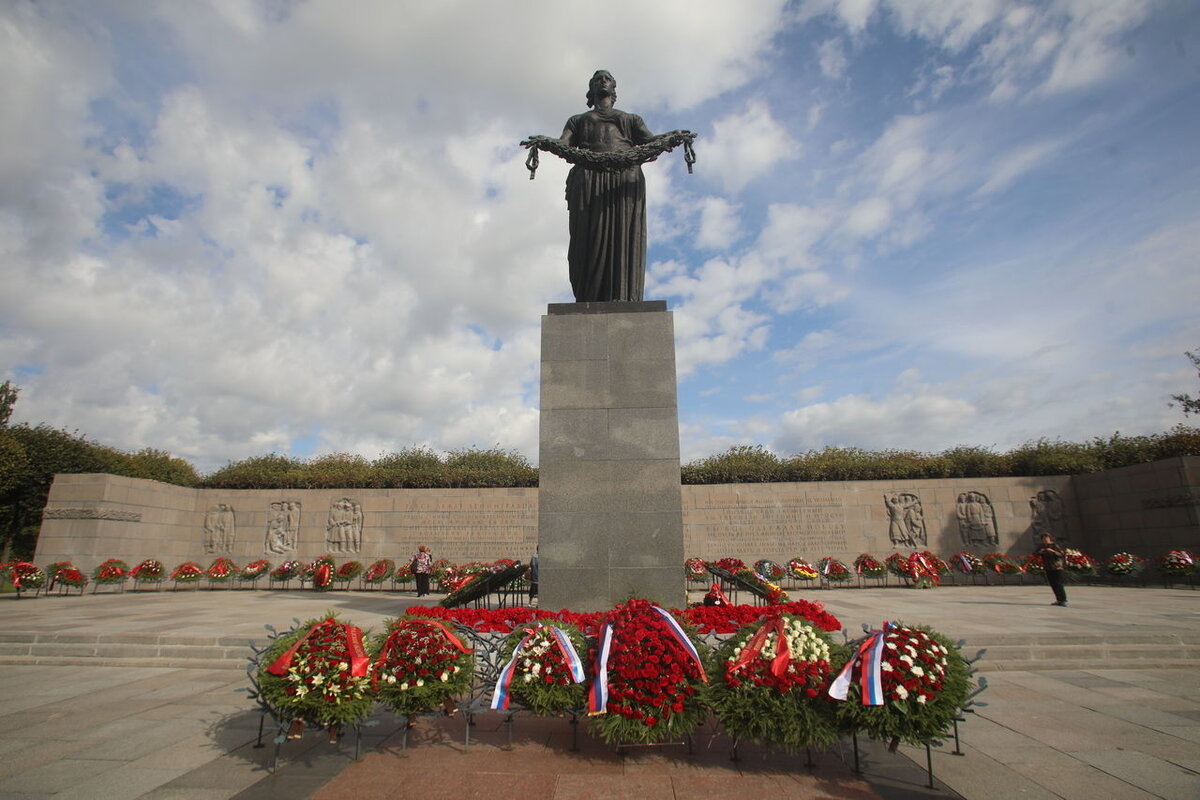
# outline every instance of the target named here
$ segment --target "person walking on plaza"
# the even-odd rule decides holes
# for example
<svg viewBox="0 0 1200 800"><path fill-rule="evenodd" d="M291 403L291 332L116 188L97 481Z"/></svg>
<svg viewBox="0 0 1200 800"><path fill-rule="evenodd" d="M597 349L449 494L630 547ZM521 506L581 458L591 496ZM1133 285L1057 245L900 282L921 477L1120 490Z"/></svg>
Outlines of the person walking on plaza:
<svg viewBox="0 0 1200 800"><path fill-rule="evenodd" d="M1034 552L1042 561L1047 581L1054 593L1056 599L1053 605L1062 606L1067 606L1067 599L1064 585L1066 552L1055 542L1052 534L1048 532L1039 533L1040 544Z"/></svg>
<svg viewBox="0 0 1200 800"><path fill-rule="evenodd" d="M412 571L415 577L417 590L417 598L430 594L430 580L433 564L433 560L428 547L424 545L420 545L412 561Z"/></svg>

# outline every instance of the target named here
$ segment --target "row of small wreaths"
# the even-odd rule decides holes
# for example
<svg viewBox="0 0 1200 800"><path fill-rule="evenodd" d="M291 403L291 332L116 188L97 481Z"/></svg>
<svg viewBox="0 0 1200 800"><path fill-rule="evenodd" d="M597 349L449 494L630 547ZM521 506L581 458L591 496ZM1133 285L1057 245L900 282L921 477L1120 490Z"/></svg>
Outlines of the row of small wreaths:
<svg viewBox="0 0 1200 800"><path fill-rule="evenodd" d="M717 648L710 648L672 614L644 600L632 600L600 616L596 629L586 631L560 618L536 620L514 626L493 663L504 665L490 688L492 709L504 710L512 701L539 715L589 712L589 731L610 743L651 743L680 740L713 713L731 736L788 750L831 744L842 736L861 731L879 739L917 744L944 737L972 695L971 669L955 646L940 634L923 627L887 624L861 641L839 646L815 621L777 608L745 625ZM376 701L402 715L450 709L471 691L476 656L453 628L436 618L400 617L366 645L361 631L332 618L312 621L279 638L259 656L253 678L261 701L282 721L301 719L316 725L350 724L367 716Z"/></svg>
<svg viewBox="0 0 1200 800"><path fill-rule="evenodd" d="M656 160L660 155L681 145L685 146L685 159L690 173L695 159L692 145L697 135L684 129L663 134L646 143L621 150L606 152L599 152L567 145L560 140L544 136L532 136L520 144L530 150L526 164L532 179L538 166L538 151L543 150L558 156L569 163L600 171L620 171Z"/></svg>

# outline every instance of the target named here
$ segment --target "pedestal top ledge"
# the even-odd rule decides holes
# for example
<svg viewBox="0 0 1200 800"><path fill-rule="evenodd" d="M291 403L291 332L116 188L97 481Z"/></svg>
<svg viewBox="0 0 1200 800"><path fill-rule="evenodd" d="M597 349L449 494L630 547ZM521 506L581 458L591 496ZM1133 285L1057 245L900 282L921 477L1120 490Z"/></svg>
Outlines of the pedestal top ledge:
<svg viewBox="0 0 1200 800"><path fill-rule="evenodd" d="M621 301L599 302L553 303L547 306L547 315L596 314L655 312L662 312L667 311L667 303L664 299L653 301Z"/></svg>

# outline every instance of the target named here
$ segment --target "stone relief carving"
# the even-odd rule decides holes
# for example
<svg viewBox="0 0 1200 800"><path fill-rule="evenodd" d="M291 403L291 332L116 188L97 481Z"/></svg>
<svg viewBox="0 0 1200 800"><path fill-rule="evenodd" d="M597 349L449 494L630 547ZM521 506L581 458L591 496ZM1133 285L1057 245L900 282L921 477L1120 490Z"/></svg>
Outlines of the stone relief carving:
<svg viewBox="0 0 1200 800"><path fill-rule="evenodd" d="M1065 514L1063 501L1055 489L1039 490L1036 495L1030 499L1031 515L1031 527L1035 536L1044 533L1049 533L1056 538L1066 538Z"/></svg>
<svg viewBox="0 0 1200 800"><path fill-rule="evenodd" d="M327 522L327 533L326 537L327 551L331 553L356 553L360 551L363 522L363 515L361 504L348 498L342 498L331 502Z"/></svg>
<svg viewBox="0 0 1200 800"><path fill-rule="evenodd" d="M962 544L969 546L975 545L993 547L998 545L999 540L995 518L995 511L986 494L975 490L958 494L956 512Z"/></svg>
<svg viewBox="0 0 1200 800"><path fill-rule="evenodd" d="M288 500L272 502L268 510L265 549L267 553L286 554L294 552L297 546L301 515L301 501Z"/></svg>
<svg viewBox="0 0 1200 800"><path fill-rule="evenodd" d="M204 531L204 551L209 554L232 552L236 533L235 511L232 506L222 503L213 506L206 514L203 525Z"/></svg>
<svg viewBox="0 0 1200 800"><path fill-rule="evenodd" d="M893 545L915 548L926 546L927 536L920 499L917 494L906 492L898 492L883 495L889 516L889 539Z"/></svg>
<svg viewBox="0 0 1200 800"><path fill-rule="evenodd" d="M142 516L141 512L135 512L112 509L104 509L85 507L79 508L66 508L46 509L43 513L43 519L92 519L131 522L142 522Z"/></svg>

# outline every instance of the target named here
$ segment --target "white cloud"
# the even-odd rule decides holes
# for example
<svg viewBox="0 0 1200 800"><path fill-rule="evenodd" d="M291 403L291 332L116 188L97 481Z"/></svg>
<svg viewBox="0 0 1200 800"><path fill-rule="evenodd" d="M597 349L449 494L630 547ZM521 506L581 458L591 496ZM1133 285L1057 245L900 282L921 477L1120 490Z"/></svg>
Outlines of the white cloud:
<svg viewBox="0 0 1200 800"><path fill-rule="evenodd" d="M830 78L837 79L844 76L848 65L848 60L845 50L844 42L838 38L831 38L821 43L818 47L818 64L823 75Z"/></svg>
<svg viewBox="0 0 1200 800"><path fill-rule="evenodd" d="M872 449L928 449L929 443L967 433L969 424L977 413L971 403L958 398L929 394L902 394L878 400L854 395L844 396L830 402L812 404L787 412L782 416L779 436L774 445L780 452L796 453L829 445L866 447Z"/></svg>
<svg viewBox="0 0 1200 800"><path fill-rule="evenodd" d="M705 159L706 171L712 171L719 177L727 191L737 193L750 182L766 174L778 164L799 157L801 144L790 136L785 126L774 118L768 103L760 98L748 102L742 111L727 116L714 122L712 139L704 142Z"/></svg>
<svg viewBox="0 0 1200 800"><path fill-rule="evenodd" d="M696 238L696 246L703 249L723 250L733 244L739 236L741 225L737 208L724 198L710 196L703 199L701 206L700 228Z"/></svg>

